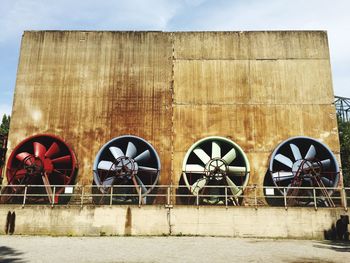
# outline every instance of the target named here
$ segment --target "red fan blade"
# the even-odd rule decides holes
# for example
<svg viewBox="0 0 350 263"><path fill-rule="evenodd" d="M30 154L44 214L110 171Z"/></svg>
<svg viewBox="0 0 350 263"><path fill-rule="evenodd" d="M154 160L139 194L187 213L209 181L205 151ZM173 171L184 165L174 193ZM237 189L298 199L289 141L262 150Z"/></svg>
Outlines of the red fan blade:
<svg viewBox="0 0 350 263"><path fill-rule="evenodd" d="M18 154L17 153L16 158L20 161L22 162L28 157L32 155L27 152L23 152ZM25 164L30 165L32 164L31 159L32 158L28 158L25 162Z"/></svg>
<svg viewBox="0 0 350 263"><path fill-rule="evenodd" d="M54 171L61 179L62 181L63 179L63 183L65 186L67 182L68 183L70 179L70 177L65 175L65 174L56 169Z"/></svg>
<svg viewBox="0 0 350 263"><path fill-rule="evenodd" d="M53 192L52 191L48 177L48 176L45 172L43 176L42 177L42 178L45 188L50 204L52 203Z"/></svg>
<svg viewBox="0 0 350 263"><path fill-rule="evenodd" d="M14 179L21 179L26 175L27 171L26 169L19 169L21 170L17 170L14 175Z"/></svg>
<svg viewBox="0 0 350 263"><path fill-rule="evenodd" d="M57 143L56 142L52 143L52 144L45 154L45 157L50 158L55 155L59 153L60 151L60 149Z"/></svg>
<svg viewBox="0 0 350 263"><path fill-rule="evenodd" d="M34 142L33 144L34 150L34 154L35 156L41 158L39 159L44 160L44 155L45 157L46 150L45 145L44 147L41 143L37 142Z"/></svg>
<svg viewBox="0 0 350 263"><path fill-rule="evenodd" d="M52 160L52 163L57 164L68 164L71 160L71 156L69 155L65 155L67 156L60 157Z"/></svg>

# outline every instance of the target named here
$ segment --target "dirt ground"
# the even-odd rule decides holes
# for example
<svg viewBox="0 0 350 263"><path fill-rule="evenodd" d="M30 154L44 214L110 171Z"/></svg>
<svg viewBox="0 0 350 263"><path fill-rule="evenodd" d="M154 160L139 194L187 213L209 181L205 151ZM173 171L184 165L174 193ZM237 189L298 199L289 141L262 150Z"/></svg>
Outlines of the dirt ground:
<svg viewBox="0 0 350 263"><path fill-rule="evenodd" d="M24 236L0 236L0 262L127 262L202 262L296 262L350 262L350 243L306 240L276 240L268 239L203 237L76 237L46 237Z"/></svg>

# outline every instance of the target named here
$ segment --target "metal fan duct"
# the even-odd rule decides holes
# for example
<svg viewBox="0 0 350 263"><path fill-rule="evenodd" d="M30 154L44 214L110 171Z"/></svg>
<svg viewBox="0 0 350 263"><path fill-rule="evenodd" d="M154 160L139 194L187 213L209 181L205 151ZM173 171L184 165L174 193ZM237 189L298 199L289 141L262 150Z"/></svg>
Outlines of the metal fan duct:
<svg viewBox="0 0 350 263"><path fill-rule="evenodd" d="M223 204L224 200L223 196L229 195L232 203L237 204L234 198L242 194L244 188L247 184L249 179L250 167L247 157L241 148L235 142L223 137L213 136L199 140L191 146L187 152L183 161L182 174L185 184L190 192L194 195L202 195L207 197L203 198L203 203L210 204ZM228 189L229 193L225 193Z"/></svg>
<svg viewBox="0 0 350 263"><path fill-rule="evenodd" d="M338 186L339 180L339 167L336 158L330 149L323 143L315 139L308 137L299 136L290 138L279 144L272 154L270 159L269 170L272 180L282 195L285 190L288 198L289 205L298 204L305 205L310 204L314 204L314 195L312 187L316 189L317 201L327 206L334 206L333 202L330 197L333 192L331 188Z"/></svg>
<svg viewBox="0 0 350 263"><path fill-rule="evenodd" d="M30 137L21 142L12 152L8 159L6 176L8 183L7 191L17 194L17 198L24 198L19 196L24 192L24 185L28 185L26 202L38 203L36 202L65 203L70 199L64 194L65 186L74 184L75 175L77 168L77 164L76 157L72 149L60 138L54 135L46 134L41 134ZM8 202L15 201L15 197L9 197L4 201ZM38 187L30 187L30 185L35 185Z"/></svg>
<svg viewBox="0 0 350 263"><path fill-rule="evenodd" d="M139 202L144 203L148 203L147 194L149 194L157 183L160 175L160 159L154 147L147 141L139 137L131 135L125 135L113 139L106 143L99 151L95 159L93 167L93 175L94 183L102 197L100 198L95 198L94 202L99 204L104 203L109 199L110 195L105 195L112 192L113 196L112 201L115 203L134 203Z"/></svg>

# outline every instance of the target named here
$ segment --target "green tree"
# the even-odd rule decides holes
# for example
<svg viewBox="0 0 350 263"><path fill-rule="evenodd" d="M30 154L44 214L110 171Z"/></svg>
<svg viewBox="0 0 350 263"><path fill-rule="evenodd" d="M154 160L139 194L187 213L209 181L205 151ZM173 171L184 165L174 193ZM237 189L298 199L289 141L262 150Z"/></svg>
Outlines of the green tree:
<svg viewBox="0 0 350 263"><path fill-rule="evenodd" d="M8 115L4 114L2 119L2 123L0 125L0 135L7 135L9 131L10 119L10 115Z"/></svg>
<svg viewBox="0 0 350 263"><path fill-rule="evenodd" d="M344 180L344 185L346 186L350 186L350 122L347 122L338 117L338 128L339 130L340 148L342 168Z"/></svg>

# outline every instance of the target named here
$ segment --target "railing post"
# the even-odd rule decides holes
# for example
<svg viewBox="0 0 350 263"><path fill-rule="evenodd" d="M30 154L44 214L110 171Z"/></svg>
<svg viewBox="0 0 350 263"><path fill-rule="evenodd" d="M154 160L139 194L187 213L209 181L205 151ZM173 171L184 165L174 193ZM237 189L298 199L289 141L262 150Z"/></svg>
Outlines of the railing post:
<svg viewBox="0 0 350 263"><path fill-rule="evenodd" d="M316 191L314 187L313 189L313 193L314 205L316 211L317 209L317 203L316 200L317 202L316 197Z"/></svg>
<svg viewBox="0 0 350 263"><path fill-rule="evenodd" d="M27 186L25 186L23 199L22 208L25 206L27 191Z"/></svg>
<svg viewBox="0 0 350 263"><path fill-rule="evenodd" d="M171 191L171 186L168 186L167 189L167 205L170 205L170 199L171 201L170 197Z"/></svg>
<svg viewBox="0 0 350 263"><path fill-rule="evenodd" d="M85 186L82 186L81 200L81 205L80 205L82 209L83 205L84 199L84 194Z"/></svg>
<svg viewBox="0 0 350 263"><path fill-rule="evenodd" d="M199 193L197 193L196 198L196 204L198 208L199 205Z"/></svg>
<svg viewBox="0 0 350 263"><path fill-rule="evenodd" d="M225 203L226 209L228 206L228 193L227 186L225 186Z"/></svg>
<svg viewBox="0 0 350 263"><path fill-rule="evenodd" d="M255 209L259 208L257 206L257 188L255 184L254 186L254 201Z"/></svg>
<svg viewBox="0 0 350 263"><path fill-rule="evenodd" d="M56 190L56 186L54 186L53 189L52 196L52 200L51 207L53 207L55 202L55 196Z"/></svg>
<svg viewBox="0 0 350 263"><path fill-rule="evenodd" d="M286 189L287 188L283 188L283 194L284 200L284 204L286 211L288 209L287 204Z"/></svg>
<svg viewBox="0 0 350 263"><path fill-rule="evenodd" d="M113 185L111 185L110 199L110 204L109 202L110 208L112 206L113 198Z"/></svg>
<svg viewBox="0 0 350 263"><path fill-rule="evenodd" d="M140 185L139 187L139 207L141 207L142 201L142 189Z"/></svg>
<svg viewBox="0 0 350 263"><path fill-rule="evenodd" d="M347 205L347 199L346 190L343 186L342 190L343 194L342 193L343 198L344 210L347 211L348 210Z"/></svg>

